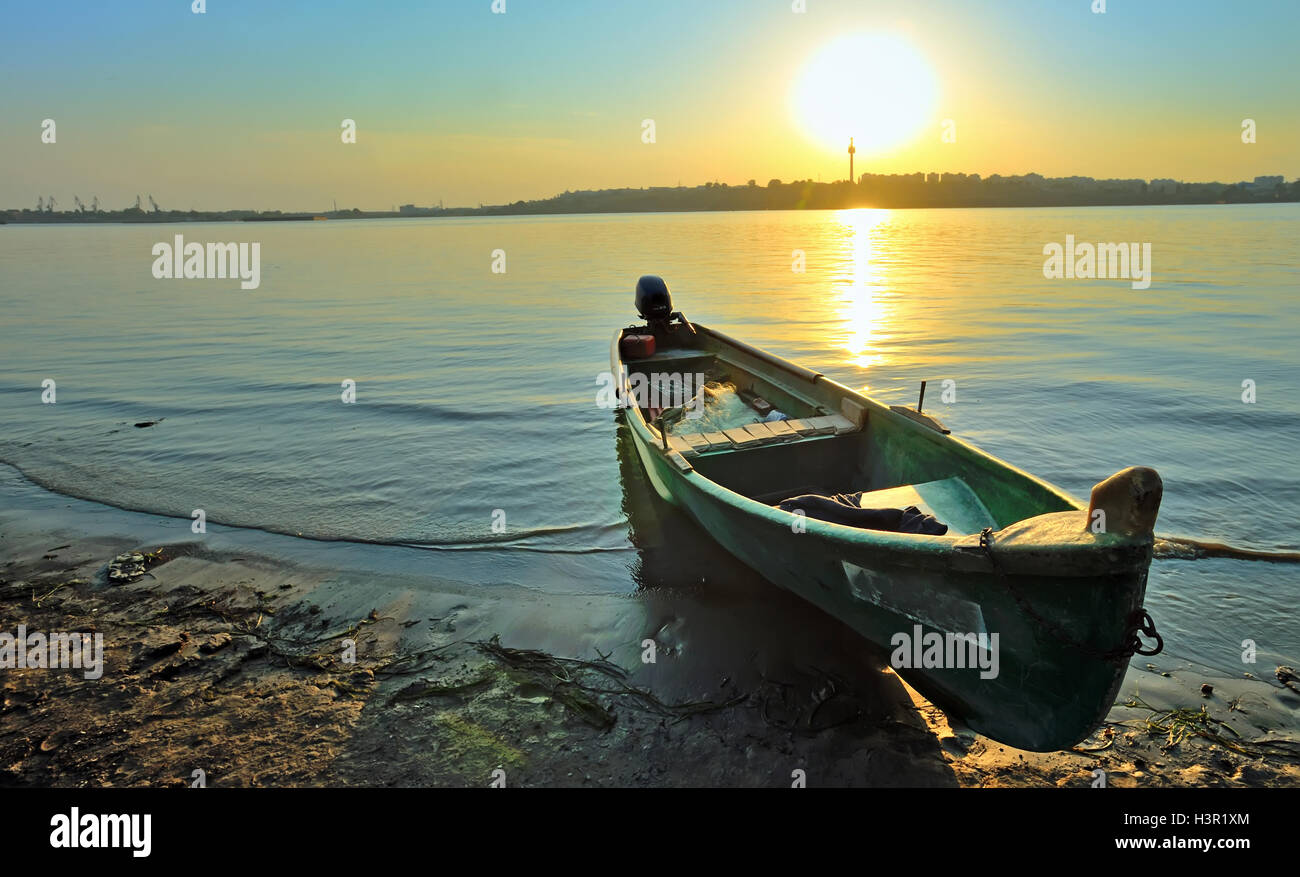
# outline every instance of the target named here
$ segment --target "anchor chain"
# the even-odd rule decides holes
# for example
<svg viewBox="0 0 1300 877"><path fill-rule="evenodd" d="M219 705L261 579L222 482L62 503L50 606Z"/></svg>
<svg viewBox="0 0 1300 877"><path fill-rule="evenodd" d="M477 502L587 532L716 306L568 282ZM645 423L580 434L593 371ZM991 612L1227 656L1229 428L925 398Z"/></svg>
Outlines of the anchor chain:
<svg viewBox="0 0 1300 877"><path fill-rule="evenodd" d="M1056 623L1044 617L1035 610L1005 574L993 551L993 529L989 527L981 530L979 545L987 556L999 581L1011 594L1022 611L1045 628L1060 641L1090 657L1110 662L1129 659L1135 654L1154 656L1163 650L1163 639L1156 630L1154 620L1143 607L1130 614L1123 641L1112 649L1103 651L1073 637ZM1154 639L1156 644L1150 650L1145 647L1141 636Z"/></svg>

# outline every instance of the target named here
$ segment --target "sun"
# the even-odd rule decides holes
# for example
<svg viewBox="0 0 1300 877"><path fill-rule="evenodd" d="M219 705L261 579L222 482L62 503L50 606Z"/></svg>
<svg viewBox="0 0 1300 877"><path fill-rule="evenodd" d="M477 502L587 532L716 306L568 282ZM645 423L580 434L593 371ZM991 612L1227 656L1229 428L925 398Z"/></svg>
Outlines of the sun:
<svg viewBox="0 0 1300 877"><path fill-rule="evenodd" d="M797 79L792 94L793 111L807 137L828 148L843 148L852 136L859 153L879 153L912 139L931 118L937 99L937 83L927 60L903 38L887 33L863 33L842 37L822 48Z"/></svg>

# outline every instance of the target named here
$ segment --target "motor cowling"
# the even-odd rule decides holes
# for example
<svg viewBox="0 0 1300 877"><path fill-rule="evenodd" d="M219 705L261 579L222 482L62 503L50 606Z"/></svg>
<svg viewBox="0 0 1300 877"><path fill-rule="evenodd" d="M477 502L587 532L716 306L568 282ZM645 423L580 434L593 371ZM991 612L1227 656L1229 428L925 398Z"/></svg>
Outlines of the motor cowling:
<svg viewBox="0 0 1300 877"><path fill-rule="evenodd" d="M666 284L661 277L653 275L644 275L637 281L635 292L635 304L638 314L645 320L668 320L673 313L672 300Z"/></svg>

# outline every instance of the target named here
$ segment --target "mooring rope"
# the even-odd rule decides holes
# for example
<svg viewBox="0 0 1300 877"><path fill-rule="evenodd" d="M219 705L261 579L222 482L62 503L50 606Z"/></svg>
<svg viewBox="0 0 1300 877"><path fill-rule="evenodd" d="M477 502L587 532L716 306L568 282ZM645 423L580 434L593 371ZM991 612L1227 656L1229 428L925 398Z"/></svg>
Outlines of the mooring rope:
<svg viewBox="0 0 1300 877"><path fill-rule="evenodd" d="M1154 547L1154 559L1190 560L1219 557L1255 561L1282 563L1300 563L1300 552L1272 551L1242 548L1219 543L1171 537L1156 537Z"/></svg>

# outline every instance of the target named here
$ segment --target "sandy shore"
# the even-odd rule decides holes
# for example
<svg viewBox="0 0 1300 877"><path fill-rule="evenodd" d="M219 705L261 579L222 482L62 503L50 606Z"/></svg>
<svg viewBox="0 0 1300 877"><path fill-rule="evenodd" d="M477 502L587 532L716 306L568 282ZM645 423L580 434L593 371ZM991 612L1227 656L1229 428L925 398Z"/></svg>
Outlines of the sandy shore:
<svg viewBox="0 0 1300 877"><path fill-rule="evenodd" d="M106 657L102 679L86 679L79 669L0 670L0 784L12 786L176 786L192 783L200 770L210 786L484 786L498 779L515 786L789 786L802 772L808 786L1090 786L1099 767L1110 786L1263 786L1300 784L1300 694L1261 669L1258 679L1208 679L1187 669L1133 666L1110 722L1075 751L1029 754L949 726L943 716L864 652L857 637L776 591L759 601L647 592L636 596L547 596L505 585L485 591L395 582L384 605L358 605L345 581L331 571L245 553L213 550L200 539L146 544L99 532L23 533L12 516L0 522L0 630L102 632ZM129 584L108 584L105 566L116 554L133 550L160 552L148 574ZM1121 705L1135 694L1154 710L1207 708L1207 718L1174 725L1175 737L1145 725L1153 710ZM646 639L655 642L655 663L641 660Z"/></svg>

